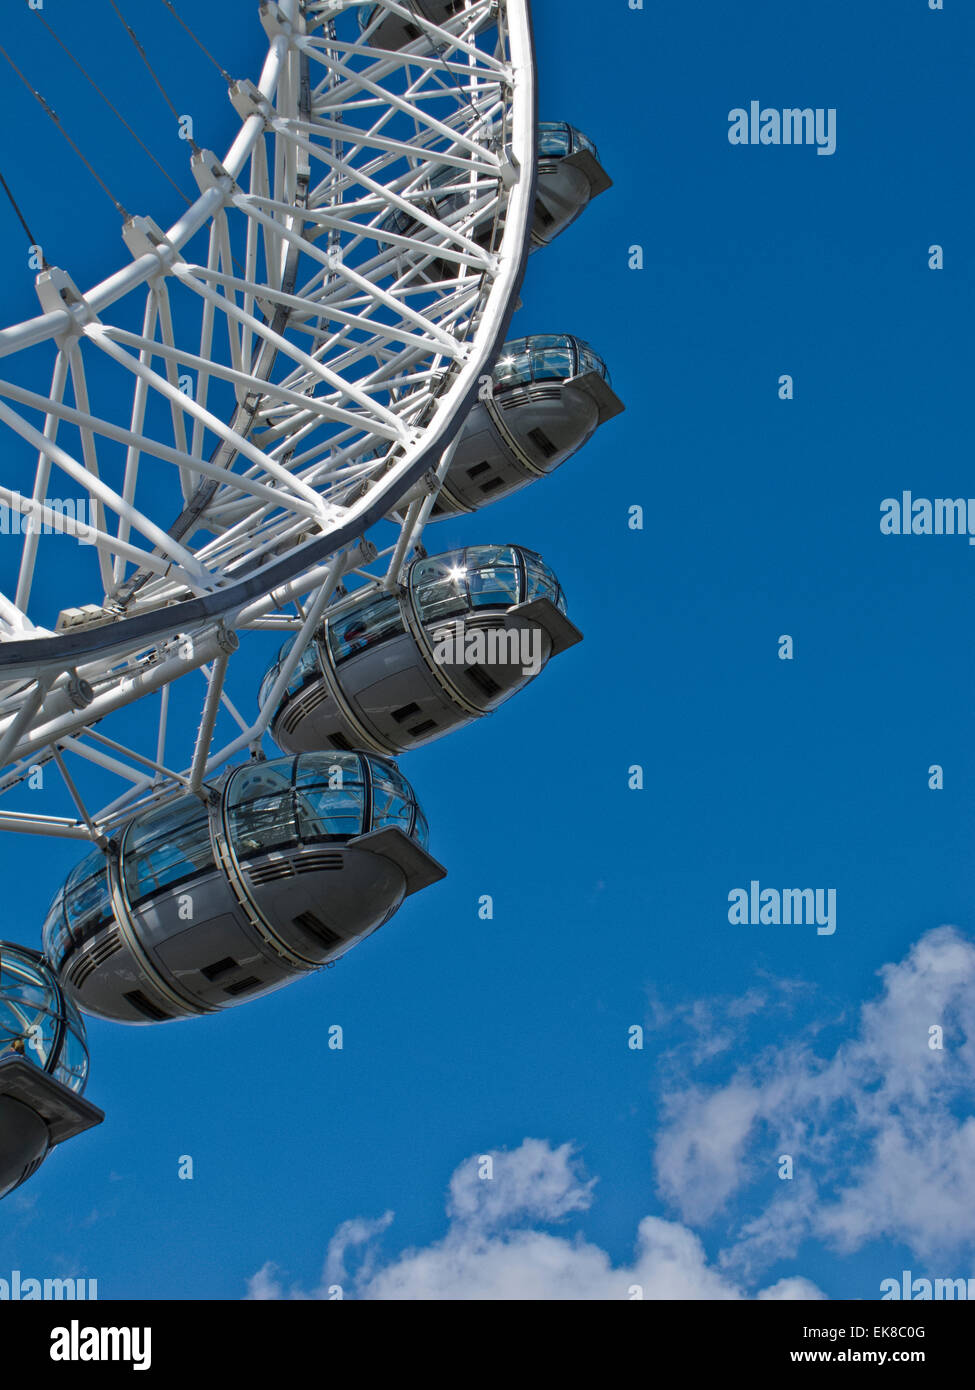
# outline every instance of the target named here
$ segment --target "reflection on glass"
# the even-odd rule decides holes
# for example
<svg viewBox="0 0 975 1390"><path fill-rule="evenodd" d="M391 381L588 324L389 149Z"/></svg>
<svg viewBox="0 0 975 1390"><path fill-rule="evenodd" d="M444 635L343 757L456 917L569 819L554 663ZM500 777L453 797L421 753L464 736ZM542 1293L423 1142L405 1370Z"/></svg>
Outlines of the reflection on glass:
<svg viewBox="0 0 975 1390"><path fill-rule="evenodd" d="M585 150L598 159L598 151L596 145L583 133L567 123L551 122L540 122L538 129L538 153L541 158L561 158Z"/></svg>
<svg viewBox="0 0 975 1390"><path fill-rule="evenodd" d="M567 610L566 600L558 580L553 572L536 553L528 551L523 551L527 578L526 601L542 597L549 598L559 609L564 614Z"/></svg>
<svg viewBox="0 0 975 1390"><path fill-rule="evenodd" d="M123 880L129 903L133 906L162 889L186 881L214 867L207 809L196 796L185 796L137 817L130 825L123 841L122 852Z"/></svg>
<svg viewBox="0 0 975 1390"><path fill-rule="evenodd" d="M411 572L410 581L421 620L424 624L439 622L465 613L469 606L467 587L465 551L458 551L436 557L426 558L416 563Z"/></svg>
<svg viewBox="0 0 975 1390"><path fill-rule="evenodd" d="M327 755L303 755L298 761L296 780L297 817L299 836L303 842L337 838L350 838L361 832L365 805L365 787L360 757L350 753L338 753Z"/></svg>
<svg viewBox="0 0 975 1390"><path fill-rule="evenodd" d="M64 910L67 927L76 945L80 945L99 930L113 915L105 858L101 851L97 851L75 867L69 876L64 888Z"/></svg>
<svg viewBox="0 0 975 1390"><path fill-rule="evenodd" d="M259 768L242 770L232 778L227 791L227 816L232 846L239 859L271 850L327 841L346 841L368 830L397 824L409 835L416 809L413 792L394 763L384 759L349 752L305 753L297 758L262 764ZM371 788L372 817L366 825L367 792Z"/></svg>
<svg viewBox="0 0 975 1390"><path fill-rule="evenodd" d="M71 941L64 915L64 890L63 885L58 891L49 909L42 928L42 942L45 953L58 964L67 952Z"/></svg>
<svg viewBox="0 0 975 1390"><path fill-rule="evenodd" d="M57 983L49 965L36 952L0 943L0 1058L19 1057L48 1073L77 1093L83 1091L88 1071L88 1060L83 1023L76 1007L67 1000Z"/></svg>
<svg viewBox="0 0 975 1390"><path fill-rule="evenodd" d="M403 628L398 599L392 595L385 594L363 601L351 610L329 620L327 627L328 641L333 660L338 664L403 632Z"/></svg>
<svg viewBox="0 0 975 1390"><path fill-rule="evenodd" d="M411 790L394 764L381 759L371 759L372 782L373 828L377 830L391 825L398 826L409 834L412 819L413 801Z"/></svg>
<svg viewBox="0 0 975 1390"><path fill-rule="evenodd" d="M516 345L506 345L499 360L495 366L493 373L496 386L509 388L530 383L532 379L532 366L530 354L526 351L518 351Z"/></svg>
<svg viewBox="0 0 975 1390"><path fill-rule="evenodd" d="M568 335L534 335L527 338L513 340L504 345L493 370L494 381L497 388L506 389L526 385L533 381L554 380L567 380L594 372L611 384L610 374L605 363L586 342Z"/></svg>
<svg viewBox="0 0 975 1390"><path fill-rule="evenodd" d="M468 552L470 568L468 585L473 608L494 607L508 608L518 603L520 594L520 576L516 557L511 547L477 547Z"/></svg>
<svg viewBox="0 0 975 1390"><path fill-rule="evenodd" d="M535 354L533 361L533 376L535 380L560 379L567 379L574 374L575 362L573 353L567 349L563 350L547 349Z"/></svg>
<svg viewBox="0 0 975 1390"><path fill-rule="evenodd" d="M285 692L287 696L295 695L310 681L315 679L322 673L318 661L317 645L314 639L308 642L295 667ZM259 703L263 706L270 694L272 688L280 673L281 669L297 640L297 636L293 636L282 646L277 659L267 672L261 684L259 692Z"/></svg>
<svg viewBox="0 0 975 1390"><path fill-rule="evenodd" d="M231 844L240 858L295 844L297 839L292 800L292 762L261 763L239 770L231 779L227 794L227 819Z"/></svg>

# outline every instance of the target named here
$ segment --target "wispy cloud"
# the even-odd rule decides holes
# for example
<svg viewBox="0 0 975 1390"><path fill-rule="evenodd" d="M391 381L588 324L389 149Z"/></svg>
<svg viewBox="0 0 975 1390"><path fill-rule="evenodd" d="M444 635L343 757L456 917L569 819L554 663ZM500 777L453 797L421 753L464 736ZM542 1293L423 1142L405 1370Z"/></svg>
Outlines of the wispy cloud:
<svg viewBox="0 0 975 1390"><path fill-rule="evenodd" d="M975 946L951 926L925 933L901 962L882 967L880 996L862 1005L851 1034L825 1054L815 1050L813 1028L761 1050L718 1085L696 1085L691 1075L672 1080L665 1096L666 1119L656 1142L656 1167L660 1194L683 1219L697 1225L713 1222L734 1198L743 1199L755 1185L767 1181L781 1153L793 1156L795 1178L777 1183L775 1195L733 1232L722 1265L732 1269L759 1268L778 1258L791 1256L805 1236L825 1240L847 1254L879 1238L902 1242L922 1258L975 1251L975 1205L971 1200L975 1153L975 1122L970 1113L975 1097Z"/></svg>

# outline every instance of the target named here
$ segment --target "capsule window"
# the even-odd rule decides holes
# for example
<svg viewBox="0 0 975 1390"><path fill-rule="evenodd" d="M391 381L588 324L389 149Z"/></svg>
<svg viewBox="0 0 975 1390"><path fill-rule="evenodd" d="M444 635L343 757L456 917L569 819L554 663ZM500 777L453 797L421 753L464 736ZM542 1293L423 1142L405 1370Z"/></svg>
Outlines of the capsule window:
<svg viewBox="0 0 975 1390"><path fill-rule="evenodd" d="M531 358L527 351L518 352L506 351L496 365L493 374L496 384L503 389L529 383L532 378Z"/></svg>
<svg viewBox="0 0 975 1390"><path fill-rule="evenodd" d="M292 846L296 842L291 783L291 766L271 763L245 769L234 777L229 796L229 825L231 841L238 857L243 858L277 848Z"/></svg>
<svg viewBox="0 0 975 1390"><path fill-rule="evenodd" d="M50 986L35 980L35 969L18 958L15 966L12 955L0 957L0 976L5 990L0 1000L0 1058L14 1053L24 1056L24 1049L29 1045L32 1060L45 1070L52 1050L56 1043L59 1026L55 996Z"/></svg>
<svg viewBox="0 0 975 1390"><path fill-rule="evenodd" d="M298 759L295 795L297 828L302 843L339 838L349 838L361 832L365 807L365 789L359 755L338 753L332 756L306 755Z"/></svg>
<svg viewBox="0 0 975 1390"><path fill-rule="evenodd" d="M569 348L548 348L533 355L533 374L535 380L567 379L574 375L575 369L573 353Z"/></svg>
<svg viewBox="0 0 975 1390"><path fill-rule="evenodd" d="M86 1047L83 1041L83 1030L79 1021L77 1029L70 1028L65 1031L61 1054L52 1074L62 1084L78 1092L82 1091L88 1073L89 1061Z"/></svg>
<svg viewBox="0 0 975 1390"><path fill-rule="evenodd" d="M376 830L395 825L409 833L412 816L413 803L408 788L393 766L373 760L372 765L372 828Z"/></svg>
<svg viewBox="0 0 975 1390"><path fill-rule="evenodd" d="M565 614L566 602L559 583L555 575L539 557L529 552L525 556L527 580L526 593L526 602L538 598L548 598Z"/></svg>
<svg viewBox="0 0 975 1390"><path fill-rule="evenodd" d="M542 122L538 126L537 149L540 157L557 158L565 157L570 153L572 142L571 128L565 123Z"/></svg>
<svg viewBox="0 0 975 1390"><path fill-rule="evenodd" d="M300 692L309 682L314 680L321 674L318 659L317 644L312 640L307 645L297 663L286 690L287 696L292 696Z"/></svg>
<svg viewBox="0 0 975 1390"><path fill-rule="evenodd" d="M334 660L337 665L366 650L401 634L404 630L398 600L392 595L384 595L363 602L350 611L330 620L327 627L329 646Z"/></svg>
<svg viewBox="0 0 975 1390"><path fill-rule="evenodd" d="M42 937L44 952L56 965L60 965L69 951L71 940L64 914L64 889L62 885L49 908L42 930Z"/></svg>
<svg viewBox="0 0 975 1390"><path fill-rule="evenodd" d="M51 966L35 952L4 942L0 948L0 1058L15 1056L53 1076L63 1084L79 1094L84 1090L88 1067L84 1025L77 1009L58 987Z"/></svg>
<svg viewBox="0 0 975 1390"><path fill-rule="evenodd" d="M452 554L423 560L414 566L410 580L423 623L432 623L465 613L469 605L466 582L467 572L464 552L456 552Z"/></svg>
<svg viewBox="0 0 975 1390"><path fill-rule="evenodd" d="M122 846L123 878L129 901L133 906L163 889L182 883L214 867L207 810L196 797L184 797L144 814L131 823Z"/></svg>
<svg viewBox="0 0 975 1390"><path fill-rule="evenodd" d="M75 945L79 946L96 934L101 927L114 919L104 855L98 851L78 864L66 880L64 895L64 909L67 929Z"/></svg>
<svg viewBox="0 0 975 1390"><path fill-rule="evenodd" d="M364 807L363 787L346 785L342 789L310 788L300 793L297 799L300 837L303 842L328 839L352 837L360 832Z"/></svg>
<svg viewBox="0 0 975 1390"><path fill-rule="evenodd" d="M585 345L581 344L579 348L579 374L595 373L599 375L606 381L611 384L611 379L607 366L598 355Z"/></svg>
<svg viewBox="0 0 975 1390"><path fill-rule="evenodd" d="M348 838L361 833L365 802L361 759L354 753L336 752L303 755L293 762L263 764L235 776L228 791L228 817L231 842L239 860L278 849L293 848L299 843Z"/></svg>
<svg viewBox="0 0 975 1390"><path fill-rule="evenodd" d="M296 842L291 793L277 795L255 798L244 805L234 809L231 824L231 831L237 853L242 858L280 848L292 847Z"/></svg>
<svg viewBox="0 0 975 1390"><path fill-rule="evenodd" d="M472 605L476 608L510 607L518 602L520 582L518 570L513 566L498 566L476 570L471 573L469 582Z"/></svg>
<svg viewBox="0 0 975 1390"><path fill-rule="evenodd" d="M373 827L398 823L409 833L415 796L394 762L357 753L336 751L303 754L293 760L261 764L233 775L225 796L231 844L239 860L275 849L326 841L346 841ZM368 790L372 789L372 816L367 818Z"/></svg>
<svg viewBox="0 0 975 1390"><path fill-rule="evenodd" d="M205 806L194 796L182 796L177 800L145 813L132 822L122 843L122 879L132 906L157 893L213 868L213 849L210 844L210 820Z"/></svg>
<svg viewBox="0 0 975 1390"><path fill-rule="evenodd" d="M264 704L280 671L282 664L297 640L297 636L293 636L284 643L279 652L277 659L267 672L261 684L259 691L259 704Z"/></svg>
<svg viewBox="0 0 975 1390"><path fill-rule="evenodd" d="M594 142L576 128L565 123L541 122L538 128L538 152L541 157L562 158L572 153L588 151L598 160L598 151Z"/></svg>

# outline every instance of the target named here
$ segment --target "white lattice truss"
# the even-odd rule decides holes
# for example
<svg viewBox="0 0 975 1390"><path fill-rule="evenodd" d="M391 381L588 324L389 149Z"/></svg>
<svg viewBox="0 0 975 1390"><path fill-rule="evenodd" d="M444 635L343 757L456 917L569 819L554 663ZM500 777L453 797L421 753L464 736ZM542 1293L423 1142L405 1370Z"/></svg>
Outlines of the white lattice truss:
<svg viewBox="0 0 975 1390"><path fill-rule="evenodd" d="M0 418L6 459L26 459L34 488L0 484L0 503L26 516L15 593L0 596L0 792L13 794L39 762L56 766L78 814L54 817L0 806L0 828L102 841L137 807L182 788L206 795L208 777L240 750L257 748L303 648L350 570L371 584L393 588L419 539L450 461L450 445L504 336L524 268L535 179L535 98L529 0L475 0L441 27L415 18L425 35L397 53L374 47L369 40L389 12L414 19L398 0L382 0L370 28L359 35L360 1L282 0L260 6L270 46L259 83L235 82L230 96L243 124L225 159L197 150L191 163L201 196L165 235L149 218L132 217L122 231L132 263L84 295L56 268L38 278L43 315L1 332ZM239 629L295 628L300 637L253 724L241 717L225 683ZM198 667L205 675L202 716L182 759L166 759L168 685ZM157 690L148 751L120 743L100 727L106 715ZM127 790L101 810L86 806L70 764L88 762L119 776ZM365 530L395 510L399 530L395 543L378 552ZM19 382L38 383L39 352L54 356L49 397ZM241 731L225 747L212 747L221 708ZM74 536L74 545L59 537L46 571L43 532L53 527ZM93 606L56 630L49 614ZM49 507L51 495L84 501L74 509ZM35 621L40 590L49 626Z"/></svg>

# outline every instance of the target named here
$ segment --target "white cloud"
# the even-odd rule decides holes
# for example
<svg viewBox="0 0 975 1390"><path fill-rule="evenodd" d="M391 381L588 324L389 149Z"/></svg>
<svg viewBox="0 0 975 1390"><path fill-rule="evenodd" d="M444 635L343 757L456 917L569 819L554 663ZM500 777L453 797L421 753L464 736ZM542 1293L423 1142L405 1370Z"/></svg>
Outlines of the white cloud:
<svg viewBox="0 0 975 1390"><path fill-rule="evenodd" d="M277 1272L277 1267L273 1262L267 1261L259 1271L248 1280L246 1299L251 1300L271 1300L280 1299L284 1297L281 1285L274 1276Z"/></svg>
<svg viewBox="0 0 975 1390"><path fill-rule="evenodd" d="M485 1179L481 1154L462 1162L449 1182L446 1234L431 1244L384 1258L380 1249L393 1217L344 1222L329 1245L319 1289L285 1291L278 1270L269 1262L248 1283L251 1298L328 1298L340 1284L345 1297L372 1299L612 1299L643 1298L802 1300L826 1297L811 1281L791 1273L755 1293L763 1269L794 1257L804 1239L826 1240L846 1254L879 1239L902 1242L922 1258L975 1252L975 1204L971 1201L975 1144L975 947L954 928L943 927L922 936L903 961L882 967L879 997L863 1005L831 1052L814 1050L840 1018L824 1019L752 1055L742 1042L751 1019L783 1011L802 985L774 981L738 1000L710 1000L655 1015L661 1026L687 1028L692 1043L663 1057L667 1081L655 1158L659 1191L681 1220L648 1215L638 1225L633 1256L619 1263L577 1230L558 1231L591 1207L596 1180L585 1176L572 1146L527 1138L516 1150L492 1152L493 1176ZM747 1056L722 1082L705 1084L699 1072ZM694 1226L710 1225L718 1253L710 1258ZM781 1154L793 1156L794 1178L779 1182L776 1171ZM943 1050L929 1046L933 1027L944 1030Z"/></svg>
<svg viewBox="0 0 975 1390"><path fill-rule="evenodd" d="M763 1098L761 1090L749 1082L736 1080L720 1090L709 1092L699 1088L689 1089L668 1099L667 1108L673 1118L660 1136L657 1147L657 1173L662 1194L678 1206L684 1219L697 1223L707 1222L721 1208L740 1182L747 1141L762 1110Z"/></svg>
<svg viewBox="0 0 975 1390"><path fill-rule="evenodd" d="M971 1176L975 1169L975 1120L963 1114L975 1098L975 947L954 928L943 927L923 935L902 962L883 966L881 996L861 1006L856 1033L838 1044L830 1057L817 1055L802 1036L763 1051L720 1086L671 1085L666 1101L666 1120L657 1140L656 1163L660 1192L687 1222L708 1221L759 1178L767 1180L782 1152L794 1156L796 1179L783 1183L759 1215L742 1224L722 1261L723 1268L751 1271L795 1252L804 1236L822 1237L846 1253L881 1238L904 1242L919 1256L932 1258L975 1248L975 1212ZM944 1029L944 1050L930 1047L932 1027Z"/></svg>
<svg viewBox="0 0 975 1390"><path fill-rule="evenodd" d="M445 1239L419 1251L408 1251L358 1288L357 1296L364 1298L450 1300L623 1300L636 1297L638 1288L644 1298L731 1299L742 1297L738 1288L709 1267L699 1237L681 1225L649 1216L640 1223L636 1255L632 1263L615 1267L606 1252L578 1237L570 1239L535 1230L505 1232L486 1237L464 1226L452 1226Z"/></svg>
<svg viewBox="0 0 975 1390"><path fill-rule="evenodd" d="M344 1297L390 1300L601 1300L656 1299L725 1300L746 1297L741 1287L710 1265L700 1237L683 1225L649 1216L639 1223L633 1261L615 1266L608 1253L576 1233L568 1236L528 1227L529 1220L551 1225L590 1207L594 1181L585 1177L570 1145L555 1146L528 1138L516 1150L491 1152L494 1177L481 1178L483 1156L474 1156L459 1166L450 1182L445 1238L420 1249L410 1249L383 1263L375 1244L389 1225L389 1214L375 1222L349 1222L340 1227L329 1249L322 1286L310 1297L327 1298L337 1282L342 1282ZM248 1297L284 1297L274 1266L266 1265L250 1280ZM786 1298L824 1297L804 1279L790 1279L763 1292L759 1297ZM354 1276L344 1276L344 1253L351 1245L368 1246L363 1263ZM290 1297L309 1297L294 1289Z"/></svg>
<svg viewBox="0 0 975 1390"><path fill-rule="evenodd" d="M822 1300L826 1297L819 1288L808 1280L802 1277L782 1278L777 1283L762 1291L757 1296L758 1300L767 1301L807 1301Z"/></svg>
<svg viewBox="0 0 975 1390"><path fill-rule="evenodd" d="M541 1140L527 1139L517 1149L477 1157L458 1167L450 1180L448 1214L454 1222L485 1231L526 1218L555 1223L571 1212L588 1209L595 1180L584 1181L581 1177L569 1143L554 1149ZM482 1177L482 1157L490 1160L491 1177Z"/></svg>
<svg viewBox="0 0 975 1390"><path fill-rule="evenodd" d="M383 1216L372 1221L358 1218L347 1221L341 1225L329 1245L325 1263L323 1282L326 1289L345 1286L349 1281L350 1276L346 1266L346 1255L351 1250L362 1251L358 1278L365 1279L371 1273L375 1251L374 1243L390 1225L395 1217L393 1211L387 1211Z"/></svg>

